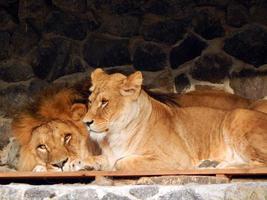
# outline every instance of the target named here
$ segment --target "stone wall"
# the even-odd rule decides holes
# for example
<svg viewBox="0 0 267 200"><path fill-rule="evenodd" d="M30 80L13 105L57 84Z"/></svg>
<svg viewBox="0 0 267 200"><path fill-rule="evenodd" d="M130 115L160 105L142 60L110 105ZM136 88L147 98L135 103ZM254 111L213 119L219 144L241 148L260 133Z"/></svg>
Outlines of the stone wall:
<svg viewBox="0 0 267 200"><path fill-rule="evenodd" d="M21 184L15 184L0 186L0 194L3 199L26 200L33 199L74 200L76 199L83 200L91 199L89 200L135 200L139 199L146 200L171 200L175 199L180 200L197 200L218 199L233 200L248 199L259 200L266 199L267 195L267 184L263 182L259 182L257 183L238 183L228 184L206 185L197 185L163 186L107 186L99 186L78 184L70 185L64 185L36 186Z"/></svg>
<svg viewBox="0 0 267 200"><path fill-rule="evenodd" d="M102 67L112 72L119 71L128 74L136 70L141 70L145 78L144 84L150 88L171 92L181 92L203 87L206 85L218 87L252 99L262 98L267 95L267 73L266 69L267 57L267 4L266 0L130 0L77 0L73 1L49 0L0 0L0 121L0 137L4 140L0 142L0 149L8 142L10 118L30 100L30 96L50 84L71 84L86 79L91 71L97 67Z"/></svg>

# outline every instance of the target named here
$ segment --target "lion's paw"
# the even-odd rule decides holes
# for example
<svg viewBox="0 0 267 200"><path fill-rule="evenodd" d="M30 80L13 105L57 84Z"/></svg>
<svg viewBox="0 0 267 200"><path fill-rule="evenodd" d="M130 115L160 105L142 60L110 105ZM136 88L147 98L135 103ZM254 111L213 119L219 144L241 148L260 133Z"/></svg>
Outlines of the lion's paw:
<svg viewBox="0 0 267 200"><path fill-rule="evenodd" d="M100 170L100 165L98 163L94 162L92 162L84 161L80 159L76 159L70 162L70 171L76 171L91 170Z"/></svg>
<svg viewBox="0 0 267 200"><path fill-rule="evenodd" d="M31 171L36 172L47 172L48 171L46 167L47 166L40 165L36 165L38 166L34 166L36 167Z"/></svg>

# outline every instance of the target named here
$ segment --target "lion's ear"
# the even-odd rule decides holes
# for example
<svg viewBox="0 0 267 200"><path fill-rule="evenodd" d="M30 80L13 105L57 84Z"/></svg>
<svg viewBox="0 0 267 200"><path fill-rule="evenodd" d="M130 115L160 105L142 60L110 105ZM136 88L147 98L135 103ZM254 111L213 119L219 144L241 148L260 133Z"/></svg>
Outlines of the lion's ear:
<svg viewBox="0 0 267 200"><path fill-rule="evenodd" d="M72 115L72 119L76 121L78 121L82 119L85 115L87 112L87 108L84 104L80 103L76 103L72 105L71 109Z"/></svg>
<svg viewBox="0 0 267 200"><path fill-rule="evenodd" d="M92 83L96 82L100 79L99 78L106 74L101 68L99 68L95 69L91 74L91 77Z"/></svg>
<svg viewBox="0 0 267 200"><path fill-rule="evenodd" d="M121 95L126 96L134 95L134 97L137 97L139 94L140 93L143 80L142 73L139 71L136 72L128 76L127 79L125 79L121 87L120 91Z"/></svg>

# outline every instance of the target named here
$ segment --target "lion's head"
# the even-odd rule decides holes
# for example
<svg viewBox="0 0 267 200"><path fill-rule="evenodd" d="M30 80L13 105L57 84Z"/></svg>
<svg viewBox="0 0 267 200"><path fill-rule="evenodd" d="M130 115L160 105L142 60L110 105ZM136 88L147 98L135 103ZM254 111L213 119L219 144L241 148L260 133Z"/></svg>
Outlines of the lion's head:
<svg viewBox="0 0 267 200"><path fill-rule="evenodd" d="M108 75L102 69L97 69L91 74L92 86L90 89L92 93L89 97L88 111L83 120L86 123L92 137L98 139L102 138L110 131L114 128L121 128L127 124L128 116L130 115L134 115L135 109L133 102L137 101L139 95L141 90L142 80L142 76L141 72L136 72L128 76L118 73Z"/></svg>
<svg viewBox="0 0 267 200"><path fill-rule="evenodd" d="M44 92L36 98L33 104L28 108L17 116L13 121L12 125L14 134L21 146L19 164L18 169L22 171L27 171L38 170L35 168L41 166L50 171L68 171L71 160L78 158L82 159L92 155L95 153L95 147L93 143L89 141L88 132L81 119L85 114L87 109L85 104L79 103L80 97L74 90L67 88L59 90L51 89Z"/></svg>

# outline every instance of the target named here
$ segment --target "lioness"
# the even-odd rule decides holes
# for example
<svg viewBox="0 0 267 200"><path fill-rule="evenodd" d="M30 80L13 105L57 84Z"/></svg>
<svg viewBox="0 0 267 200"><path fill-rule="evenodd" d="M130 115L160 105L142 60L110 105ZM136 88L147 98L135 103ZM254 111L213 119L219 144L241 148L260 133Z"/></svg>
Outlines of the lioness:
<svg viewBox="0 0 267 200"><path fill-rule="evenodd" d="M70 88L55 88L51 89L48 89L37 96L33 103L24 111L14 118L12 125L14 135L19 142L21 146L18 170L23 171L70 171L79 170L79 164L74 161L77 159L89 159L93 154L97 153L97 149L94 143L89 140L87 130L81 119L86 112L87 108L85 104L78 102L83 98L76 91Z"/></svg>
<svg viewBox="0 0 267 200"><path fill-rule="evenodd" d="M203 160L215 160L221 163L216 167L234 167L240 165L267 165L267 115L262 113L244 109L236 109L232 111L227 111L205 107L179 107L172 101L162 102L148 95L141 87L143 79L141 72L136 72L128 76L118 73L108 75L102 69L97 69L91 74L92 84L88 110L84 118L90 132L91 137L98 141L102 150L103 155L107 160L107 169L122 170L155 170L185 168L191 168L196 166Z"/></svg>

